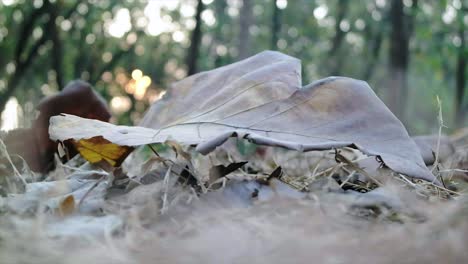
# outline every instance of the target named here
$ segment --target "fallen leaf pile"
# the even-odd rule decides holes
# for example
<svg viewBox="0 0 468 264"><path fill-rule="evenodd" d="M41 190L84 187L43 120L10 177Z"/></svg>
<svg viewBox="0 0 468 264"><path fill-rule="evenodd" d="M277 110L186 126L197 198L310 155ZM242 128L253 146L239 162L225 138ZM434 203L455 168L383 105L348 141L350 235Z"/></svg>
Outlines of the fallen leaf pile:
<svg viewBox="0 0 468 264"><path fill-rule="evenodd" d="M238 137L260 145L275 146L300 151L308 151L347 147L353 147L370 156L377 156L393 171L432 182L440 183L426 167L416 144L409 136L402 124L388 109L365 82L343 77L330 77L301 87L300 64L299 60L277 52L263 52L246 60L213 70L195 75L174 84L166 97L152 106L139 127L115 126L110 124L69 115L51 117L49 133L52 139L62 141L70 139L78 140L101 137L117 145L136 146L157 143L173 140L186 145L196 145L196 150L204 154L208 153L225 142L229 137Z"/></svg>
<svg viewBox="0 0 468 264"><path fill-rule="evenodd" d="M245 60L183 79L168 89L167 95L148 110L140 126L121 126L65 114L51 117L49 131L52 140L74 146L80 154L62 165L57 157L57 169L43 176L33 174L19 156L9 154L2 141L0 145L1 171L5 176L0 179L0 258L2 263L152 263L260 263L308 262L329 263L467 263L468 236L466 192L468 185L468 151L462 143L468 136L428 136L411 138L402 124L388 109L365 82L343 77L330 77L302 87L299 60L277 52L263 52Z"/></svg>

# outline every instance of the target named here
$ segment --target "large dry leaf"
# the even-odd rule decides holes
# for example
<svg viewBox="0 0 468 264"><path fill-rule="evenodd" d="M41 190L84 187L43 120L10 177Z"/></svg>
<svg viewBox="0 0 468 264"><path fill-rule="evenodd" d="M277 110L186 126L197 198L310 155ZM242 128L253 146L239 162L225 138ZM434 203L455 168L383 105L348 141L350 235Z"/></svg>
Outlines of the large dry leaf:
<svg viewBox="0 0 468 264"><path fill-rule="evenodd" d="M281 147L301 151L321 150L349 146L357 148L366 154L380 157L385 164L394 171L414 177L438 182L425 165L417 147L401 123L378 98L366 82L342 77L331 77L317 81L301 88L300 61L289 56L276 52L267 51L237 63L191 76L174 84L165 98L155 103L146 115L140 127L115 126L107 123L67 115L52 117L50 131L51 139L58 140L90 138L100 135L116 144L132 146L161 142L171 139L184 144L197 145L196 149L202 153L208 153L232 136L246 139L258 144Z"/></svg>

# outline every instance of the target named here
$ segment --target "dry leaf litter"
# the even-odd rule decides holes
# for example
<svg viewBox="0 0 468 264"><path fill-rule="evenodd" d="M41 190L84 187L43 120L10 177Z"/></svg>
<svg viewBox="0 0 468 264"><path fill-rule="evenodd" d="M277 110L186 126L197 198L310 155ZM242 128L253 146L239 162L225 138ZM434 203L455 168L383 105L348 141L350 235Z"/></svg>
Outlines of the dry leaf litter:
<svg viewBox="0 0 468 264"><path fill-rule="evenodd" d="M2 165L0 208L0 263L246 263L464 263L468 262L467 182L468 146L462 144L468 137L464 134L442 139L436 135L437 148L435 165L428 168L442 184L434 183L392 171L377 157L346 146L302 153L280 147L260 146L243 139L231 138L205 156L197 152L195 147L171 141L139 147L119 168L88 163L79 156L59 166L48 175L38 175L30 171L25 162L19 156L10 156L0 141ZM433 138L416 140L421 149L428 146L435 150Z"/></svg>

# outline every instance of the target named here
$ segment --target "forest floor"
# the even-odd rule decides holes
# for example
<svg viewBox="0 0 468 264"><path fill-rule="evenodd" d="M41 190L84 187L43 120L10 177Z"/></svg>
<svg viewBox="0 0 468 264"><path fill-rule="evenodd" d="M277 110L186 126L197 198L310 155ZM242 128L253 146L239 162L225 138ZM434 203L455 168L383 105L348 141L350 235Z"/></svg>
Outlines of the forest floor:
<svg viewBox="0 0 468 264"><path fill-rule="evenodd" d="M147 149L140 149L124 162L124 170L108 170L86 163L79 156L64 164L59 164L55 170L44 177L30 172L25 165L14 161L9 165L16 164L13 174L16 180L3 182L3 190L9 194L0 198L0 263L15 263L248 263L362 263L468 263L468 225L467 172L460 169L468 163L468 148L465 142L458 145L453 153L441 161L433 171L446 185L441 187L380 168L365 172L336 158L337 153L356 163L370 159L355 150L345 148L338 151L318 151L303 153L272 148L253 148L245 144L241 155L238 143L234 140L206 157L178 147L160 152L163 158L154 155ZM213 178L213 167L218 170L218 177ZM202 179L193 175L204 175Z"/></svg>

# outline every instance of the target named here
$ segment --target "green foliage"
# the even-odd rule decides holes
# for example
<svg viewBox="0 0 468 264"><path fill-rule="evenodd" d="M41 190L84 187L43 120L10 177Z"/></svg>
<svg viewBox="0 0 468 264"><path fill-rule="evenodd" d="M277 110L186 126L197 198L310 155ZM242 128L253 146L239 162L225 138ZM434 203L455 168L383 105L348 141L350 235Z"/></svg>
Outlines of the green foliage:
<svg viewBox="0 0 468 264"><path fill-rule="evenodd" d="M78 78L90 81L108 101L118 97L131 105L124 111L114 111L118 123L126 124L137 123L155 96L175 81L185 77L187 71L185 63L190 44L190 34L193 27L197 0L179 1L129 1L92 0L79 2L63 0L2 0L0 4L0 91L4 97L13 75L11 64L18 66L17 60L28 56L41 37L46 35L46 40L39 48L33 60L25 67L12 94L17 98L24 111L24 126L35 116L33 107L41 97L51 94L61 89L60 78L65 82ZM368 81L380 97L386 100L388 72L390 39L389 0L363 1L350 2L337 0L330 1L288 0L286 8L280 10L277 50L302 59L304 84L332 74L348 76ZM453 117L454 113L456 63L460 45L457 35L459 27L468 24L467 15L460 1L419 1L415 14L412 8L414 1L404 1L406 14L414 16L414 28L410 41L410 49L407 108L407 125L412 133L427 133L437 128L437 106L434 101L437 94L442 100L445 122L449 128L455 128ZM197 63L199 71L207 70L237 61L239 53L239 37L242 0L228 1L204 1L206 10L202 14L202 39ZM253 18L248 29L250 41L248 53L253 54L271 48L271 41L274 5L272 1L253 0L252 10ZM126 92L125 87L134 69L139 69L152 80L143 99ZM113 20L124 17L125 13L130 15L131 28L117 37L110 28ZM58 43L53 42L52 30L54 25L58 31ZM18 58L14 57L20 46L25 46ZM56 10L55 24L48 21ZM339 8L345 8L344 17L339 17ZM125 28L125 23L116 26L120 30ZM43 10L35 19L31 19L39 10ZM126 76L125 81L118 81L118 77ZM24 30L28 30L29 34L21 35ZM54 64L54 59L59 62L60 67Z"/></svg>

